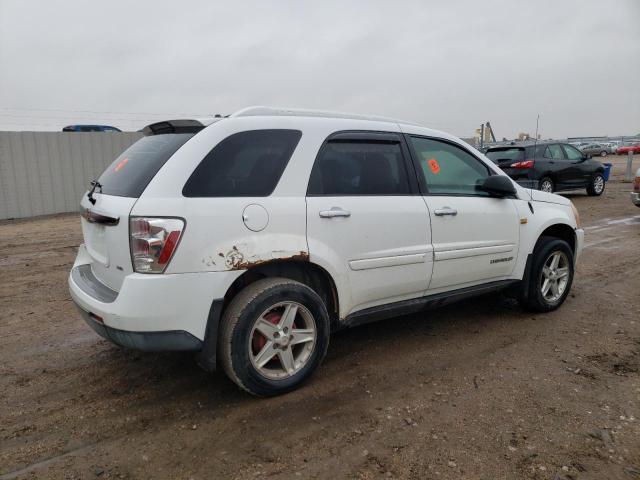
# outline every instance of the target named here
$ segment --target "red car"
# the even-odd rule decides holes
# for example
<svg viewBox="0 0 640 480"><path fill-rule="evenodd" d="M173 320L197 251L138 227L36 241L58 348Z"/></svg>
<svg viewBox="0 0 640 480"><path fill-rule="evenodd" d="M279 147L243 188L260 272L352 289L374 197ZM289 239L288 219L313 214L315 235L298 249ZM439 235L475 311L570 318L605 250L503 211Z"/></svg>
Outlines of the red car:
<svg viewBox="0 0 640 480"><path fill-rule="evenodd" d="M618 147L616 151L616 154L620 155L624 154L628 154L629 151L631 151L635 154L640 153L640 144L635 144L637 145L629 145Z"/></svg>

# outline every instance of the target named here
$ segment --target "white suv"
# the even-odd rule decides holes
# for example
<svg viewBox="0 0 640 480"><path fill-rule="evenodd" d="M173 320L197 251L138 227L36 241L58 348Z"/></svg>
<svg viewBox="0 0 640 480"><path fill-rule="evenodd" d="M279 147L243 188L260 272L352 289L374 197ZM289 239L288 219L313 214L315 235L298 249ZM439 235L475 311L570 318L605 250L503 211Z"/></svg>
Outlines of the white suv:
<svg viewBox="0 0 640 480"><path fill-rule="evenodd" d="M97 333L119 345L148 351L171 350L194 351L204 369L214 370L218 361L232 380L250 393L265 396L290 391L310 376L324 358L332 330L428 309L452 300L507 289L527 308L547 312L561 305L569 292L583 239L576 210L567 198L518 186L481 153L451 135L412 124L387 119L332 113L253 107L221 119L168 121L145 127L146 136L129 148L101 175L81 202L84 241L69 277L70 292L84 319Z"/></svg>

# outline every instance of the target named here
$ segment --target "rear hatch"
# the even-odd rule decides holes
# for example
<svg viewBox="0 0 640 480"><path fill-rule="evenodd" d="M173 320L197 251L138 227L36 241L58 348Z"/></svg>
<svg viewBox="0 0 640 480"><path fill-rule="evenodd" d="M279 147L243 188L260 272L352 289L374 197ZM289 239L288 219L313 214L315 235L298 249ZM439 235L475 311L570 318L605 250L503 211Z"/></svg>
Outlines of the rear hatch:
<svg viewBox="0 0 640 480"><path fill-rule="evenodd" d="M125 276L133 272L129 242L129 215L135 203L152 179L166 162L194 133L164 133L144 137L123 152L100 176L94 189L83 196L81 203L81 220L85 246L92 259L92 272L99 280L114 290L119 291Z"/></svg>
<svg viewBox="0 0 640 480"><path fill-rule="evenodd" d="M511 168L511 165L525 160L525 147L517 147L509 146L507 147L495 147L488 150L485 155L494 163L498 165L504 172L512 178L515 179L527 176L528 169L515 168Z"/></svg>

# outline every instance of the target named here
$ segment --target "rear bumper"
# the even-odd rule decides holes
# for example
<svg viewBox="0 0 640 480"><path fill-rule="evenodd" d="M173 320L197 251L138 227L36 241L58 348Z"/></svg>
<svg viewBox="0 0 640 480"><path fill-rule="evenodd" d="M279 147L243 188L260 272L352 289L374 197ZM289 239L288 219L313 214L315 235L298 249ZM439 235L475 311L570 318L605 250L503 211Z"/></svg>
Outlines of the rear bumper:
<svg viewBox="0 0 640 480"><path fill-rule="evenodd" d="M203 342L187 332L183 331L141 332L134 332L121 330L110 327L92 317L90 313L77 306L82 317L91 328L102 337L122 347L148 352L167 351L201 351Z"/></svg>
<svg viewBox="0 0 640 480"><path fill-rule="evenodd" d="M639 207L640 207L640 193L635 192L631 192L630 195L632 203Z"/></svg>
<svg viewBox="0 0 640 480"><path fill-rule="evenodd" d="M155 275L131 274L126 276L118 292L111 289L94 276L91 270L91 259L82 244L68 280L70 294L85 320L97 333L119 345L142 350L199 350L204 341L213 301L223 297L230 285L243 272L211 272Z"/></svg>

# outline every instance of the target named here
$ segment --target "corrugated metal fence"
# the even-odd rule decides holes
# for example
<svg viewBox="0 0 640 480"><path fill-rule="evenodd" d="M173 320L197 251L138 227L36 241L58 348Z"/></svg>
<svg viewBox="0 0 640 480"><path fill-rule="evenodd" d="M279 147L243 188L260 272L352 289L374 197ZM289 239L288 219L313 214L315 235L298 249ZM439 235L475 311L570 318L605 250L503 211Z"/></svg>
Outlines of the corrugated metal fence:
<svg viewBox="0 0 640 480"><path fill-rule="evenodd" d="M0 219L28 217L40 215L77 211L82 194L89 188L89 182L98 177L107 166L129 146L143 136L139 132L88 132L84 133L48 132L0 132Z"/></svg>

